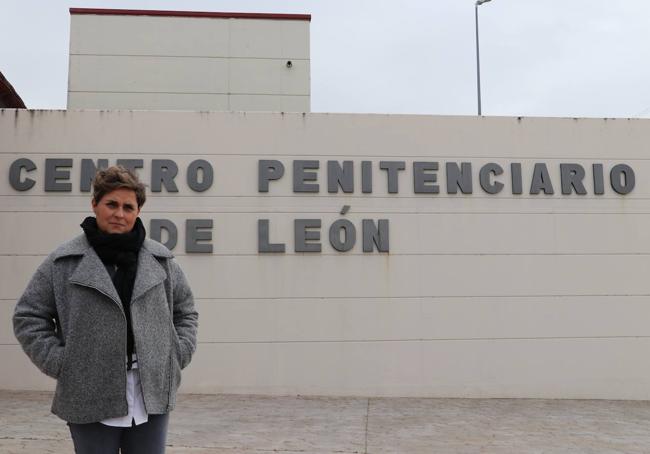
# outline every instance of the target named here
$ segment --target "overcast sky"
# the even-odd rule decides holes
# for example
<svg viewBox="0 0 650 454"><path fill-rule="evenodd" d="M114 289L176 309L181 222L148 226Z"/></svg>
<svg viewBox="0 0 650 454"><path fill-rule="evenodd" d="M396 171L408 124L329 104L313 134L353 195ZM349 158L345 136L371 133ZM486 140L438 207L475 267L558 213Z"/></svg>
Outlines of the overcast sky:
<svg viewBox="0 0 650 454"><path fill-rule="evenodd" d="M243 0L112 0L1 0L0 25L0 70L16 89L29 108L62 109L66 107L69 40L69 7L81 7L311 14L311 104L313 112L411 113L420 114L476 115L476 75L474 19L474 0L321 0L317 1ZM494 0L479 7L483 115L594 117L650 117L650 2L646 0Z"/></svg>

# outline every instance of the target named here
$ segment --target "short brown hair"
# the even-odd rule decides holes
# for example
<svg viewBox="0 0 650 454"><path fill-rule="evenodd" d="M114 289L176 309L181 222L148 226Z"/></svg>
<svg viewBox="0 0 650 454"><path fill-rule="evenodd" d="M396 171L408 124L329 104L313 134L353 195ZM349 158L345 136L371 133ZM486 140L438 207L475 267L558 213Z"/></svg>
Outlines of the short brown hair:
<svg viewBox="0 0 650 454"><path fill-rule="evenodd" d="M140 208L144 205L146 198L145 189L145 185L141 183L136 174L132 171L120 165L116 165L105 169L98 170L93 181L93 199L96 204L101 200L103 196L117 189L129 189L135 192L138 208Z"/></svg>

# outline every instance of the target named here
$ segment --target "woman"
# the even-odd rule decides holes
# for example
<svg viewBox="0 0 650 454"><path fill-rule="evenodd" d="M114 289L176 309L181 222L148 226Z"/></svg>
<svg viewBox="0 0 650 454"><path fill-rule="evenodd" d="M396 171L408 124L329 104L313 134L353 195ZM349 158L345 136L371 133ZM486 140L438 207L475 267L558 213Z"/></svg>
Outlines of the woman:
<svg viewBox="0 0 650 454"><path fill-rule="evenodd" d="M138 216L145 201L145 187L132 172L119 165L98 172L93 182L92 208L96 216L86 218L81 225L83 234L59 246L38 268L17 304L13 320L15 334L26 353L41 371L58 381L51 411L68 422L76 453L134 453L143 454L164 452L169 410L174 408L176 391L180 383L180 370L188 365L195 350L198 315L194 308L192 293L182 272L169 250L160 244L145 238L145 230Z"/></svg>

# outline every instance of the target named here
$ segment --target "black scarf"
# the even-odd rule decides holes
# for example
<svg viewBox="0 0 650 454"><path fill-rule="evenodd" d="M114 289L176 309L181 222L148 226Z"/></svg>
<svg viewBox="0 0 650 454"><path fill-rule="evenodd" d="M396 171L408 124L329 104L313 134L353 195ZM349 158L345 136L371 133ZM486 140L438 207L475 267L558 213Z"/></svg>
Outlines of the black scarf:
<svg viewBox="0 0 650 454"><path fill-rule="evenodd" d="M127 368L131 370L132 364L131 360L134 349L134 343L131 319L130 305L137 269L137 260L139 251L145 238L146 232L141 220L137 218L133 228L130 232L119 234L105 233L98 229L96 217L87 217L81 224L87 239L103 263L110 266L118 266L112 280L122 303L127 323Z"/></svg>

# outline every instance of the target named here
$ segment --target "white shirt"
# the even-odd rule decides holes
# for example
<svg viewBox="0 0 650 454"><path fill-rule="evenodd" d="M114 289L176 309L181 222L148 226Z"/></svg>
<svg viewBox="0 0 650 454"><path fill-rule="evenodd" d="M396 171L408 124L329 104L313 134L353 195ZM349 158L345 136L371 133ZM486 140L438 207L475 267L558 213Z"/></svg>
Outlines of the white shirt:
<svg viewBox="0 0 650 454"><path fill-rule="evenodd" d="M111 418L100 421L104 425L116 427L132 427L133 424L138 425L142 424L148 421L148 415L145 408L137 362L137 356L133 352L133 362L132 369L127 371L127 378L126 395L128 406L128 414L124 416L120 417Z"/></svg>

